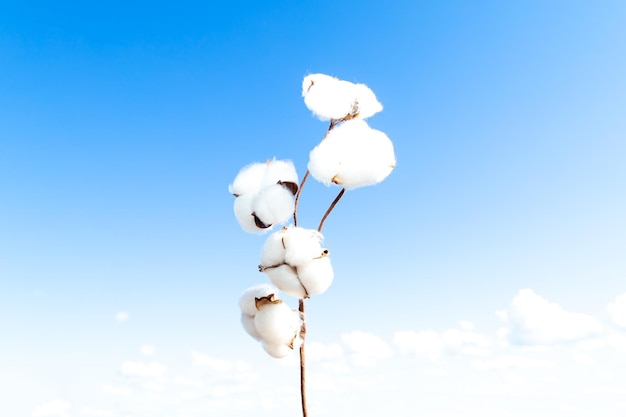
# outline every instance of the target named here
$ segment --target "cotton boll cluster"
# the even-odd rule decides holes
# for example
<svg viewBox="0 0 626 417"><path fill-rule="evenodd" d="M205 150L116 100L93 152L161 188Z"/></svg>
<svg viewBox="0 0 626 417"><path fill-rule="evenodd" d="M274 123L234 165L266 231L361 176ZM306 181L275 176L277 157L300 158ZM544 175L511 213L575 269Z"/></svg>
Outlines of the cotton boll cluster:
<svg viewBox="0 0 626 417"><path fill-rule="evenodd" d="M292 309L281 300L277 298L278 291L270 285L258 285L245 290L240 299L240 307L242 312L241 321L246 332L256 340L260 341L267 353L276 358L284 357L301 344L300 335L302 321L300 313Z"/></svg>
<svg viewBox="0 0 626 417"><path fill-rule="evenodd" d="M321 243L323 238L321 234L314 230L297 227L284 227L282 230L272 233L267 239L263 247L259 269L267 274L271 282L282 291L287 294L302 299L325 292L331 284L334 277L334 273L330 261L328 249L322 248Z"/></svg>
<svg viewBox="0 0 626 417"><path fill-rule="evenodd" d="M293 213L294 207L294 199L298 186L298 177L293 163L289 161L273 160L266 163L255 163L243 168L229 187L229 192L235 196L234 209L235 215L242 228L251 233L261 232L269 229L274 225L283 223L289 219Z"/></svg>
<svg viewBox="0 0 626 417"><path fill-rule="evenodd" d="M317 180L327 185L333 183L348 189L377 184L385 179L391 172L395 166L395 155L393 145L389 138L383 132L370 128L364 120L348 120L330 131L325 139L311 151L308 166L311 175Z"/></svg>
<svg viewBox="0 0 626 417"><path fill-rule="evenodd" d="M304 78L302 86L302 94L306 105L319 120L339 120L349 117L358 117L362 119L368 118L382 110L382 106L370 88L363 84L356 84L323 74L310 74Z"/></svg>

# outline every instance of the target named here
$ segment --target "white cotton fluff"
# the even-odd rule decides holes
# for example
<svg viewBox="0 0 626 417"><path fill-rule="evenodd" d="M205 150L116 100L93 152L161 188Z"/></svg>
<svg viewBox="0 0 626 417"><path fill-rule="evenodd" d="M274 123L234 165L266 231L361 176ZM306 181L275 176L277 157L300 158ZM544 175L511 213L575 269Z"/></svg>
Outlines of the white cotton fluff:
<svg viewBox="0 0 626 417"><path fill-rule="evenodd" d="M229 191L236 196L234 207L235 215L239 223L244 230L251 233L265 232L271 229L274 225L283 223L291 218L294 208L294 195L298 186L298 180L295 168L291 161L272 160L265 163L256 163L244 167L229 186Z"/></svg>
<svg viewBox="0 0 626 417"><path fill-rule="evenodd" d="M322 251L321 244L322 236L318 231L299 227L288 227L283 230L283 240L285 247L285 262L290 265L294 266L298 268L306 263L319 256Z"/></svg>
<svg viewBox="0 0 626 417"><path fill-rule="evenodd" d="M338 120L350 115L357 115L362 119L369 117L382 110L382 106L378 101L372 90L364 84L356 84L323 74L311 74L304 77L302 88L302 95L304 98L305 104L313 114L321 120Z"/></svg>
<svg viewBox="0 0 626 417"><path fill-rule="evenodd" d="M273 294L277 300L279 293L278 289L271 285L267 284L260 284L251 287L244 291L240 297L239 304L242 313L250 316L254 316L258 311L255 300L257 298L261 298L269 296Z"/></svg>
<svg viewBox="0 0 626 417"><path fill-rule="evenodd" d="M286 222L293 214L295 205L293 194L288 188L278 184L273 184L262 189L256 196L252 204L252 210L260 221L267 225L272 225Z"/></svg>
<svg viewBox="0 0 626 417"><path fill-rule="evenodd" d="M267 239L262 250L260 270L266 273L271 282L281 291L289 295L299 298L306 298L312 295L320 294L326 291L332 282L334 276L327 249L321 248L322 235L316 230L290 226L271 234Z"/></svg>
<svg viewBox="0 0 626 417"><path fill-rule="evenodd" d="M251 194L244 194L246 195L241 195L235 199L234 204L234 210L235 216L238 222L242 228L246 231L250 233L256 233L264 231L256 225L254 217L252 214L254 211L252 207L255 197L255 195Z"/></svg>
<svg viewBox="0 0 626 417"><path fill-rule="evenodd" d="M255 321L254 316L248 315L242 312L241 318L241 322L244 329L247 333L257 341L261 340L261 336L255 326Z"/></svg>
<svg viewBox="0 0 626 417"><path fill-rule="evenodd" d="M285 247L283 241L283 233L284 229L275 232L268 236L262 249L261 260L261 265L268 267L283 264L285 260Z"/></svg>
<svg viewBox="0 0 626 417"><path fill-rule="evenodd" d="M308 293L301 283L295 267L283 263L282 265L265 269L263 271L267 276L271 282L283 292L291 296L302 299L307 297Z"/></svg>
<svg viewBox="0 0 626 417"><path fill-rule="evenodd" d="M348 189L377 184L385 179L391 172L395 166L395 156L393 144L383 132L370 128L364 120L349 120L331 130L325 139L311 151L308 166L311 175L317 180L327 185L333 183Z"/></svg>
<svg viewBox="0 0 626 417"><path fill-rule="evenodd" d="M298 268L298 276L303 285L306 289L309 296L323 294L330 286L334 278L334 272L329 257L325 256L314 260Z"/></svg>
<svg viewBox="0 0 626 417"><path fill-rule="evenodd" d="M262 181L267 170L267 163L254 163L245 167L240 171L231 185L229 185L229 192L234 195L239 196L258 192L261 186Z"/></svg>
<svg viewBox="0 0 626 417"><path fill-rule="evenodd" d="M340 119L351 113L354 104L354 100L349 92L349 83L345 82L333 77L323 74L310 74L304 78L302 86L302 94L305 104L313 114L321 120Z"/></svg>
<svg viewBox="0 0 626 417"><path fill-rule="evenodd" d="M277 345L290 344L300 332L301 325L300 312L292 310L285 302L281 301L277 303L267 303L261 306L255 317L255 326L263 341L270 345Z"/></svg>
<svg viewBox="0 0 626 417"><path fill-rule="evenodd" d="M364 84L355 84L353 88L355 97L356 105L358 112L358 119L366 119L383 110L383 107L376 97L372 90Z"/></svg>
<svg viewBox="0 0 626 417"><path fill-rule="evenodd" d="M261 186L263 187L276 184L280 181L287 182L298 183L298 176L293 162L286 160L273 160L268 164L266 164L266 169L262 177Z"/></svg>
<svg viewBox="0 0 626 417"><path fill-rule="evenodd" d="M271 344L263 342L262 345L264 350L271 356L278 359L285 357L294 351L292 348L286 344Z"/></svg>

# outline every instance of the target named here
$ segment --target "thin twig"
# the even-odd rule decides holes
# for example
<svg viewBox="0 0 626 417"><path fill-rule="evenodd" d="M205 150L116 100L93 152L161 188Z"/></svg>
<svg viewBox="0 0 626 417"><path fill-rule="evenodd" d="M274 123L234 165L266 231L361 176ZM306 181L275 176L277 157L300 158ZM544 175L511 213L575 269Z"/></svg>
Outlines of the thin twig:
<svg viewBox="0 0 626 417"><path fill-rule="evenodd" d="M298 205L302 189L311 171L307 170L297 191L295 199L293 218L294 220L294 227L297 227L298 224L297 219L297 215ZM329 133L339 121L331 119L329 126L322 140L325 140Z"/></svg>
<svg viewBox="0 0 626 417"><path fill-rule="evenodd" d="M321 232L325 221L334 208L335 206L342 197L345 192L346 188L342 188L342 189L333 201L329 207L321 220L317 230L319 231L317 232Z"/></svg>
<svg viewBox="0 0 626 417"><path fill-rule="evenodd" d="M307 417L308 413L306 401L306 376L305 353L305 341L306 329L305 312L305 308L304 299L299 299L299 310L301 317L302 321L302 325L300 333L300 336L302 340L302 343L300 347L300 374L301 396L302 411L303 417Z"/></svg>
<svg viewBox="0 0 626 417"><path fill-rule="evenodd" d="M300 197L302 189L310 173L309 170L307 170L301 182L296 195L295 200L293 217L294 219L294 227L297 227L298 223L297 222L297 214L298 204Z"/></svg>
<svg viewBox="0 0 626 417"><path fill-rule="evenodd" d="M306 324L305 313L305 301L303 298L299 300L299 310L302 322L301 331L300 329L301 345L299 350L300 356L300 379L301 393L302 417L308 417L306 390L306 372L305 349ZM304 185L311 171L307 170L297 191L295 199L293 216L294 222L294 226L297 227L297 212L300 196ZM321 232L324 222L345 191L343 188L326 212L319 225L318 231ZM338 123L342 121L331 120L328 128L322 140L325 140L329 133L334 127ZM306 294L306 289L303 285L305 292Z"/></svg>

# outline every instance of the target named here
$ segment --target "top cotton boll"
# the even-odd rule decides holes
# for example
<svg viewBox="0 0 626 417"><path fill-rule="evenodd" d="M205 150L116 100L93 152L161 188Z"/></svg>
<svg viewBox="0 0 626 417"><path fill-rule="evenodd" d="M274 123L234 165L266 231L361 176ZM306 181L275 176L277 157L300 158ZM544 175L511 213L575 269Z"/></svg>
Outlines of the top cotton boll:
<svg viewBox="0 0 626 417"><path fill-rule="evenodd" d="M382 110L382 106L377 100L375 95L370 88L363 84L356 84L323 74L310 74L304 78L302 86L302 94L305 104L313 113L317 117L321 120L339 120L344 118L349 115L356 116L362 119L369 117Z"/></svg>
<svg viewBox="0 0 626 417"><path fill-rule="evenodd" d="M348 189L377 184L385 179L391 172L395 166L395 155L392 142L383 132L370 128L364 120L349 120L331 130L323 141L311 151L308 166L311 175L317 180L327 185L333 183Z"/></svg>
<svg viewBox="0 0 626 417"><path fill-rule="evenodd" d="M294 196L297 191L298 177L292 161L273 160L266 163L257 163L249 165L243 168L229 187L229 192L236 197L234 208L236 218L243 229L251 233L262 232L268 230L274 225L286 222L292 215L294 208Z"/></svg>

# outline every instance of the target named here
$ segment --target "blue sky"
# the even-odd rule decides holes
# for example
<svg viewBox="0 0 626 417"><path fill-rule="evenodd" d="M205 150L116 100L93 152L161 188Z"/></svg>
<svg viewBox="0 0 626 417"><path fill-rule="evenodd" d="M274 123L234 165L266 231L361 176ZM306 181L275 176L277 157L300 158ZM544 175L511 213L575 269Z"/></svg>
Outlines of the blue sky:
<svg viewBox="0 0 626 417"><path fill-rule="evenodd" d="M436 2L203 2L107 4L16 2L0 5L0 391L0 414L37 417L246 415L279 416L297 414L297 369L290 359L277 361L267 356L239 325L238 297L249 286L266 281L256 270L264 237L245 234L236 223L227 187L242 166L274 157L292 159L302 177L311 151L327 127L312 117L301 99L301 79L308 73L320 72L369 85L386 108L368 121L393 139L398 166L383 184L348 192L325 225L325 241L331 252L336 279L328 292L308 301L308 327L311 346L311 409L314 416L391 414L441 416L622 416L626 407L626 197L626 106L625 5L620 1ZM314 227L337 191L310 181L303 193L299 216L304 226Z"/></svg>

